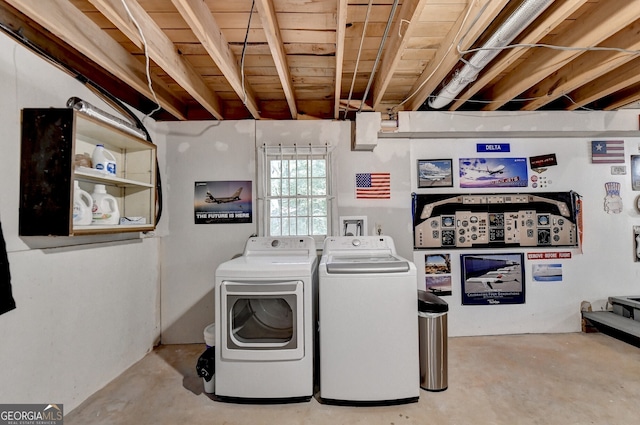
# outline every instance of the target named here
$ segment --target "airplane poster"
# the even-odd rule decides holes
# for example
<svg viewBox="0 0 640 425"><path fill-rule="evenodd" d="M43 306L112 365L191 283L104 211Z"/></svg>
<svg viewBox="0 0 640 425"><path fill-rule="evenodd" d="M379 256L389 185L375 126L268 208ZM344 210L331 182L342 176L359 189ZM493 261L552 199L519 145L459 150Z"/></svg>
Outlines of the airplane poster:
<svg viewBox="0 0 640 425"><path fill-rule="evenodd" d="M519 253L511 254L479 254L461 255L462 305L524 304L525 297L524 255Z"/></svg>
<svg viewBox="0 0 640 425"><path fill-rule="evenodd" d="M451 265L450 254L441 254L431 254L425 255L425 286L427 291L439 296L452 295L452 284Z"/></svg>
<svg viewBox="0 0 640 425"><path fill-rule="evenodd" d="M238 223L252 223L252 181L201 181L195 183L194 206L194 224Z"/></svg>
<svg viewBox="0 0 640 425"><path fill-rule="evenodd" d="M460 188L485 188L508 187L527 187L528 183L528 164L526 158L459 158Z"/></svg>
<svg viewBox="0 0 640 425"><path fill-rule="evenodd" d="M418 160L417 171L418 169L418 188L445 187L453 187L452 163L452 159L442 159L440 160Z"/></svg>

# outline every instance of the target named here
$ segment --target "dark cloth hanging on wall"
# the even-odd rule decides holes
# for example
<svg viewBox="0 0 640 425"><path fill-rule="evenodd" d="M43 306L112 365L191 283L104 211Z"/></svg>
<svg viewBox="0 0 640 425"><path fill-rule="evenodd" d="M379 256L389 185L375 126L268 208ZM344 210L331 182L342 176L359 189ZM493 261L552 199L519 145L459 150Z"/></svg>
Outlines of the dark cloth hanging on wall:
<svg viewBox="0 0 640 425"><path fill-rule="evenodd" d="M1 222L0 225L0 314L3 314L16 308L16 304L12 295L11 283L11 279L9 267L8 256L5 242L2 231Z"/></svg>

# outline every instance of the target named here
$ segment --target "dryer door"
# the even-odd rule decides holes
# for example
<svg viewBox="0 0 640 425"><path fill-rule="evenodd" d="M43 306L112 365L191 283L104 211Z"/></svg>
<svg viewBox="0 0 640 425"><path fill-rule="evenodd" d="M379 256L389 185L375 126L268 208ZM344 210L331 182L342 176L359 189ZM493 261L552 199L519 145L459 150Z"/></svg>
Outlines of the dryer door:
<svg viewBox="0 0 640 425"><path fill-rule="evenodd" d="M222 357L227 359L248 360L292 360L304 358L303 281L292 281L269 283L223 281L221 285L221 331Z"/></svg>

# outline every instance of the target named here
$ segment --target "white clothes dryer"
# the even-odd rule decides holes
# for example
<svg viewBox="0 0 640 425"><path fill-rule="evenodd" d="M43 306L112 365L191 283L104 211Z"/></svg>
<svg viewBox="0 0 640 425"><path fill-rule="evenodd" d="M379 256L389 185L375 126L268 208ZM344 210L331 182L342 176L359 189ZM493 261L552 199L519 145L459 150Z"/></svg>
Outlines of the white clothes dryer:
<svg viewBox="0 0 640 425"><path fill-rule="evenodd" d="M393 241L389 236L372 236L350 237L326 237L319 267L319 352L320 364L319 379L320 397L323 402L339 404L394 404L418 401L420 388L416 269L413 263L397 255Z"/></svg>
<svg viewBox="0 0 640 425"><path fill-rule="evenodd" d="M215 343L215 395L217 399L227 401L250 401L261 402L309 400L313 394L314 384L314 338L317 316L314 306L314 293L317 289L318 276L317 271L318 258L313 237L252 237L247 242L243 255L221 264L215 273Z"/></svg>

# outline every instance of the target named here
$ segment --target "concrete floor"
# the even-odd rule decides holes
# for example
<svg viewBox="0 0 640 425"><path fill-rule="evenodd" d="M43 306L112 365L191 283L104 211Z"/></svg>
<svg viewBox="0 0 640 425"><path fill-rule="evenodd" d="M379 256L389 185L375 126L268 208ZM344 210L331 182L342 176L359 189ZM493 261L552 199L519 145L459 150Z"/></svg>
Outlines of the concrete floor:
<svg viewBox="0 0 640 425"><path fill-rule="evenodd" d="M65 416L65 425L184 424L275 424L279 425L296 424L332 425L343 424L394 425L425 424L544 424L600 424L605 425L637 423L640 418L640 349L603 334L572 333L449 338L449 388L442 392L421 391L419 402L404 405L379 407L347 407L320 404L314 397L310 402L278 405L255 405L224 403L213 400L203 390L202 379L197 376L195 368L197 359L204 349L204 345L178 345L160 346L78 407ZM248 376L246 385L252 385Z"/></svg>

